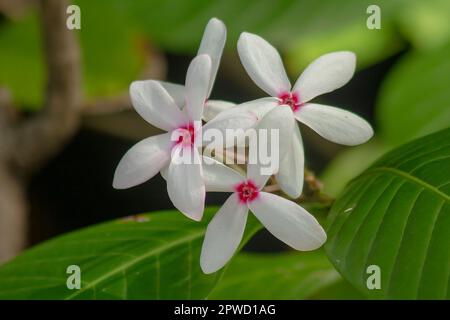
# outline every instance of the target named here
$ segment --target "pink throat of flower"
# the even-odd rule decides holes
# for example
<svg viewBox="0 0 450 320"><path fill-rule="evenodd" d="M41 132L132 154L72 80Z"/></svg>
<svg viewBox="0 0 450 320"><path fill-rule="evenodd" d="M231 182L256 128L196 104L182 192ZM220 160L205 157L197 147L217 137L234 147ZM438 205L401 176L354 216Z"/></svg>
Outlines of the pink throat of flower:
<svg viewBox="0 0 450 320"><path fill-rule="evenodd" d="M247 203L250 201L252 201L258 197L259 191L256 185L251 180L247 180L247 181L241 183L236 186L236 191L239 197L239 200L243 203Z"/></svg>
<svg viewBox="0 0 450 320"><path fill-rule="evenodd" d="M293 112L294 112L298 111L300 107L304 105L304 103L301 103L300 100L298 93L294 92L295 93L287 92L283 92L285 93L281 93L278 97L280 100L279 105L286 105L290 106Z"/></svg>
<svg viewBox="0 0 450 320"><path fill-rule="evenodd" d="M181 144L184 146L189 146L194 144L195 138L195 129L193 124L189 122L189 124L182 126L178 129L179 134L178 139L175 144Z"/></svg>

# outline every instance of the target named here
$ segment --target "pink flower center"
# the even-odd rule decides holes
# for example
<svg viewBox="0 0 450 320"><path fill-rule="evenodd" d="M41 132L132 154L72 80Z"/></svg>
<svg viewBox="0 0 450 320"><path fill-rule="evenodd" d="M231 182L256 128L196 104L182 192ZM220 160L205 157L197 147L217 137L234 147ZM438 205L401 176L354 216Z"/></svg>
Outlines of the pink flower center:
<svg viewBox="0 0 450 320"><path fill-rule="evenodd" d="M246 203L250 201L252 201L258 197L259 191L257 187L251 180L247 180L247 181L241 183L236 186L236 192L238 193L239 199L242 203Z"/></svg>
<svg viewBox="0 0 450 320"><path fill-rule="evenodd" d="M285 93L281 93L278 97L280 100L279 105L286 105L290 106L293 112L294 112L298 111L300 107L304 105L304 103L301 103L300 100L298 93L294 92L295 93L287 92L283 92Z"/></svg>
<svg viewBox="0 0 450 320"><path fill-rule="evenodd" d="M188 125L183 126L178 129L178 135L179 133L178 139L175 144L181 144L184 146L189 146L194 144L195 138L195 129L193 124L189 123Z"/></svg>

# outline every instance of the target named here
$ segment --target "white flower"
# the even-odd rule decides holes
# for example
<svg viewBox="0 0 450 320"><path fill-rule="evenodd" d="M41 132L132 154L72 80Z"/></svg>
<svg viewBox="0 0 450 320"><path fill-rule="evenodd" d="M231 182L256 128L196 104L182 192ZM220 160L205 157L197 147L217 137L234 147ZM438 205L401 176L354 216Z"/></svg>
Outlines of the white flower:
<svg viewBox="0 0 450 320"><path fill-rule="evenodd" d="M159 82L151 80L133 82L130 87L130 92L132 103L137 112L148 122L154 126L167 131L166 133L144 139L132 147L123 157L117 167L113 183L114 188L121 189L128 188L142 183L151 178L162 170L167 170L167 188L169 196L175 207L187 216L195 220L201 220L204 209L205 188L202 176L202 166L198 149L202 144L202 132L210 128L221 130L225 128L235 129L252 127L256 121L255 116L247 112L227 112L227 117L221 116L211 121L202 127L201 120L204 104L209 89L211 70L211 58L203 53L192 60L187 72L185 87L184 108L180 109L166 90ZM180 158L189 153L192 159L191 163L183 163Z"/></svg>
<svg viewBox="0 0 450 320"><path fill-rule="evenodd" d="M205 54L209 55L211 59L211 71L204 111L203 120L208 121L220 112L230 107L235 106L235 104L231 102L220 100L212 100L208 99L211 93L215 80L226 39L226 28L223 22L216 18L209 19L209 21L205 29L197 55ZM184 86L177 84L160 81L160 82L174 99L177 105L181 108L184 106L184 102L185 90Z"/></svg>
<svg viewBox="0 0 450 320"><path fill-rule="evenodd" d="M202 248L200 260L201 267L204 273L212 273L223 267L231 258L238 247L243 235L246 223L249 208L261 223L276 237L295 249L303 251L314 250L323 245L326 240L326 233L314 217L296 203L276 195L262 191L269 176L262 176L258 165L248 165L246 178L236 171L210 158L205 158L204 162L213 163L204 166L204 178L207 191L226 192L233 192L209 223L205 236Z"/></svg>
<svg viewBox="0 0 450 320"><path fill-rule="evenodd" d="M365 120L350 112L334 107L308 102L313 98L341 87L349 81L354 74L356 59L354 53L345 51L329 53L318 58L307 67L292 87L285 70L280 56L276 49L261 37L248 33L242 33L238 42L238 52L242 63L247 72L254 82L271 97L259 99L240 105L239 107L252 110L261 118L268 112L278 105L289 105L292 110L292 116L299 121L308 126L326 139L336 143L353 146L363 143L370 139L373 134L372 128ZM295 126L292 142L289 154L280 160L280 170L276 175L277 181L283 191L293 198L297 198L301 193L303 185L304 171L304 155L302 141L298 126Z"/></svg>

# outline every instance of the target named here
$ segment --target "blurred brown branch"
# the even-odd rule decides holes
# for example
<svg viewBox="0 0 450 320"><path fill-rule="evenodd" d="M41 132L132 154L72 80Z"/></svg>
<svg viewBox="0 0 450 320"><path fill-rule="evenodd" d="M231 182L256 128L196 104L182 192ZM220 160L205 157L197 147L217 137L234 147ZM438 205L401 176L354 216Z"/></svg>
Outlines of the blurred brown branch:
<svg viewBox="0 0 450 320"><path fill-rule="evenodd" d="M68 0L40 0L38 3L43 35L47 76L46 99L41 111L30 116L21 115L12 104L12 99L7 90L0 89L0 124L2 132L0 139L0 262L10 259L26 246L28 203L26 193L27 184L32 175L52 157L59 152L79 129L83 115L94 115L117 112L129 108L131 104L127 92L113 98L101 99L85 104L82 93L80 51L76 31L67 29L66 25ZM162 79L165 75L166 67L164 57L152 48L148 48L149 62L143 76Z"/></svg>
<svg viewBox="0 0 450 320"><path fill-rule="evenodd" d="M48 78L46 100L41 112L31 117L25 117L15 120L12 124L12 117L6 117L7 112L2 112L0 122L4 123L5 132L1 139L0 192L1 199L0 204L0 261L6 260L15 254L26 245L27 213L26 206L27 200L25 195L26 181L32 173L63 147L65 143L76 131L79 125L79 115L81 96L81 83L79 49L75 34L66 28L66 15L67 1L61 0L42 0L39 4L43 35Z"/></svg>

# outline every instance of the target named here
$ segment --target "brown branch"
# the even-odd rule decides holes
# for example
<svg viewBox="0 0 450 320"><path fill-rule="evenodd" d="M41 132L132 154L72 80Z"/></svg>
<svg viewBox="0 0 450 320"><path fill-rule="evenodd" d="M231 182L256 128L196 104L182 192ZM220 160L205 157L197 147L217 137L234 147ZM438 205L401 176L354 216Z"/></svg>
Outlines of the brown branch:
<svg viewBox="0 0 450 320"><path fill-rule="evenodd" d="M12 150L13 161L18 167L28 172L34 170L44 163L48 158L55 154L76 131L79 124L79 115L81 96L80 54L75 32L66 28L66 10L68 3L64 0L40 0L40 10L45 51L48 78L46 102L42 112L30 119L26 119L16 128L14 145L17 147Z"/></svg>
<svg viewBox="0 0 450 320"><path fill-rule="evenodd" d="M79 50L75 32L66 29L66 10L68 3L64 0L40 0L40 12L48 77L47 81L46 102L41 112L31 117L24 117L18 121L11 117L11 108L5 106L0 109L0 123L2 127L2 135L0 139L0 262L5 261L17 254L26 244L27 234L27 218L26 179L52 156L60 150L71 136L76 132L80 121L80 108L81 94Z"/></svg>

